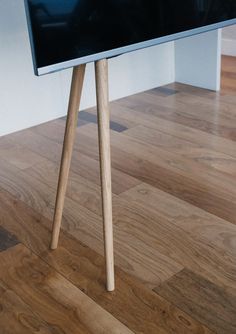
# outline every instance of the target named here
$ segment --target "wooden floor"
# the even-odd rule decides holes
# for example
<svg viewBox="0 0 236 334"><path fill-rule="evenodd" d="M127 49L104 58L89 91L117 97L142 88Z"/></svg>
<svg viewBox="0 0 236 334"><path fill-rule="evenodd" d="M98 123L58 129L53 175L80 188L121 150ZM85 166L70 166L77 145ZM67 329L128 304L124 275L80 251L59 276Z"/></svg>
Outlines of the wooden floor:
<svg viewBox="0 0 236 334"><path fill-rule="evenodd" d="M63 229L58 250L53 252L48 250L65 119L58 120L0 138L0 334L50 333L59 334L119 333L170 334L205 333L236 334L236 60L232 58L223 58L222 91L218 93L179 84L173 84L116 101L111 104L112 114L111 130L115 250L116 272L116 292L106 293L104 268L96 118L94 109L81 112L63 220Z"/></svg>

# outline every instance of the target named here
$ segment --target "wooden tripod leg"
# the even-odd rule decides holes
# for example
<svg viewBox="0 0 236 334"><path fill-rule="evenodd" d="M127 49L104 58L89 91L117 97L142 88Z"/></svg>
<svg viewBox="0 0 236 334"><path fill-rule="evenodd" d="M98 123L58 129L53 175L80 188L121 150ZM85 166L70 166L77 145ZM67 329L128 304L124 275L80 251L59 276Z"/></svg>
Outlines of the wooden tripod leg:
<svg viewBox="0 0 236 334"><path fill-rule="evenodd" d="M61 162L59 178L57 192L53 224L51 244L51 249L55 249L57 248L60 231L62 217L65 197L70 167L73 148L74 141L76 130L78 118L78 114L81 97L84 78L85 70L86 65L81 65L74 68L73 71L71 87L67 119L64 140Z"/></svg>
<svg viewBox="0 0 236 334"><path fill-rule="evenodd" d="M110 140L110 131L109 108L108 83L108 63L106 59L95 62L96 88L97 100L98 122L99 143L100 165L101 178L102 198L103 217L104 237L107 283L107 291L113 291L115 287L114 278L114 265L113 242L112 206L111 176Z"/></svg>

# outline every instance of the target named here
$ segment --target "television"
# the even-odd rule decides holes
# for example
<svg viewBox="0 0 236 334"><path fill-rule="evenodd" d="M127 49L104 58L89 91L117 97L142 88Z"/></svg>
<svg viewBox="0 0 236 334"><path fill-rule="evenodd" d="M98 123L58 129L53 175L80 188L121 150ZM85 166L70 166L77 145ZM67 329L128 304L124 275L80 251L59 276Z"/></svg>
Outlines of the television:
<svg viewBox="0 0 236 334"><path fill-rule="evenodd" d="M167 42L231 25L236 23L236 0L25 0L25 4L35 71L36 75L40 75L98 60L112 57L143 48Z"/></svg>

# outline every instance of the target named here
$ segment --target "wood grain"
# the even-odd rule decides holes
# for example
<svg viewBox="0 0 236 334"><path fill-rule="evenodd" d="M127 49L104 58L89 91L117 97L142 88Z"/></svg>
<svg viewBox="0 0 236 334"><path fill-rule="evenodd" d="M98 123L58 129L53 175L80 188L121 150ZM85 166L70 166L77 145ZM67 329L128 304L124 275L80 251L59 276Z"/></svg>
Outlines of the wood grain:
<svg viewBox="0 0 236 334"><path fill-rule="evenodd" d="M235 57L227 56L223 56L222 59L222 79L221 90L222 94L227 94L228 96L229 92L231 92L235 93L236 89L236 80L235 61Z"/></svg>
<svg viewBox="0 0 236 334"><path fill-rule="evenodd" d="M166 253L169 248L169 256L182 264L185 267L191 268L192 271L199 273L216 284L223 287L228 291L236 291L236 268L234 258L235 258L236 250L234 243L236 236L235 226L228 222L206 212L198 208L157 189L146 184L143 184L121 195L129 204L129 208L134 202L136 209L136 215L129 215L130 221L135 227L142 222L137 213L148 212L145 217L150 219L142 225L142 231L147 230L152 219L156 219L152 227L158 231L152 233L156 239L158 234L163 236L158 240L156 248L160 250L161 244L167 242L168 246L164 246ZM172 232L167 232L165 236L165 230L170 229ZM148 243L151 244L151 237Z"/></svg>
<svg viewBox="0 0 236 334"><path fill-rule="evenodd" d="M45 158L53 162L60 163L62 144L64 129L64 123L56 121L55 122L51 122L41 125L42 129L41 131L35 128L28 130L24 130L24 136L20 133L15 133L8 136L13 146L16 142L20 144L21 149L20 151L26 148L37 153L38 157L38 164L41 162L45 163ZM75 149L72 157L71 170L94 183L100 185L100 177L99 162L83 154L76 149L76 148L81 146L81 136L77 135L75 142ZM118 194L140 183L140 181L112 167L112 189L113 193ZM93 150L98 154L98 144L94 147L90 146L90 141L87 142L87 150Z"/></svg>
<svg viewBox="0 0 236 334"><path fill-rule="evenodd" d="M92 300L61 275L54 271L44 262L36 256L23 245L18 245L8 251L4 256L0 256L0 262L2 270L0 274L0 278L32 308L36 311L38 315L51 324L52 330L55 323L58 332L83 334L98 333L131 334L131 331Z"/></svg>
<svg viewBox="0 0 236 334"><path fill-rule="evenodd" d="M224 153L219 152L206 148L199 144L193 143L188 140L183 139L175 136L173 141L173 136L161 131L140 125L133 128L125 132L125 134L133 138L135 138L141 141L161 148L171 152L179 154L184 157L198 163L213 167L218 170L232 175L236 175L236 159Z"/></svg>
<svg viewBox="0 0 236 334"><path fill-rule="evenodd" d="M112 146L112 164L115 168L127 173L141 181L151 184L182 199L222 218L235 223L235 203L236 205L235 179L225 174L220 173L216 170L207 168L206 166L179 156L179 155L147 144L122 134L116 137L116 133L112 132L111 140ZM81 135L85 138L89 138L95 147L96 140L96 130L93 125L87 125L83 127ZM96 150L87 151L88 140L84 139L79 148L83 154L89 154L90 157L97 158Z"/></svg>
<svg viewBox="0 0 236 334"><path fill-rule="evenodd" d="M201 277L201 276L187 269L185 269L177 274L169 280L154 289L157 293L175 304L194 318L207 325L211 329L217 333L222 334L232 334L236 333L236 319L235 315L236 305L236 295L228 294L225 290Z"/></svg>
<svg viewBox="0 0 236 334"><path fill-rule="evenodd" d="M6 136L1 138L0 145L0 149L1 159L3 159L9 162L13 165L22 170L26 169L39 163L43 161L43 158L41 157L37 154L29 149L25 147L23 147L16 142L12 141L9 137Z"/></svg>
<svg viewBox="0 0 236 334"><path fill-rule="evenodd" d="M76 193L72 190L69 182L69 189L68 196L72 191L75 201L68 197L66 199L62 227L75 236L84 243L101 254L103 254L103 236L101 214L100 189L85 184L81 182L77 183L72 180L73 188L76 187ZM139 249L140 239L133 238L133 246L129 248L128 244L123 245L124 236L116 232L115 226L115 247L116 263L127 272L138 277L144 284L152 287L170 277L183 268L181 266L156 250L145 245L145 243ZM1 187L26 203L37 212L41 213L50 220L52 219L55 194L55 189L50 188L50 183L44 183L45 177L38 179L33 174L32 177L29 170L25 173L21 172L19 173L16 169L5 163L5 168L2 164L0 175ZM120 206L116 207L119 211ZM159 261L154 260L158 257ZM46 175L48 169L45 169ZM48 220L49 227L51 224ZM126 238L130 238L128 234Z"/></svg>
<svg viewBox="0 0 236 334"><path fill-rule="evenodd" d="M166 97L162 97L152 94L143 93L135 95L128 99L119 100L119 104L123 106L128 107L134 110L143 111L153 116L157 116L167 120L187 126L228 139L235 140L236 138L236 133L233 124L224 116L221 117L217 127L215 125L214 113L218 112L219 104L205 99L203 103L202 97L191 96L187 96L183 93L179 93L168 97L168 105L166 102ZM202 113L198 111L201 109ZM221 106L222 109L225 106Z"/></svg>
<svg viewBox="0 0 236 334"><path fill-rule="evenodd" d="M20 292L23 299L35 309L41 308L37 312L45 319L53 319L58 326L64 328L64 323L70 322L69 328L73 334L74 323L78 324L75 313L70 312L72 319L68 320L67 316L72 303L78 307L77 302L79 298L68 300L70 294L67 290L61 294L54 290L63 291L65 279L56 273L58 272L83 291L98 304L136 333L161 333L165 334L174 333L178 334L197 333L214 333L178 309L164 299L145 287L136 279L117 268L116 273L116 291L110 295L104 289L105 275L103 258L99 255L62 230L60 247L53 253L48 250L48 241L51 237L47 219L38 214L23 203L6 193L0 193L1 221L8 226L10 231L16 233L21 241L43 260L43 262L21 245L11 249L5 256L0 257L0 266L4 269L0 274L0 278L7 281L12 289L21 286ZM34 303L40 301L39 306ZM65 311L65 302L68 307ZM43 263L47 262L50 267ZM63 309L63 316L60 314Z"/></svg>
<svg viewBox="0 0 236 334"><path fill-rule="evenodd" d="M32 310L18 295L5 284L0 280L0 321L1 329L2 333L7 334L30 334L34 333L47 334L52 333L52 329L55 333L59 333L55 327L50 326L50 324L43 320L35 313Z"/></svg>
<svg viewBox="0 0 236 334"><path fill-rule="evenodd" d="M203 239L180 228L177 222L174 226L172 221L168 222L165 216L153 212L152 208L148 209L146 205L137 205L131 204L130 200L123 202L114 202L115 226L115 248L118 256L117 263L128 272L132 273L138 277L150 287L169 277L183 266L188 266L195 270L202 273L206 277L228 289L235 289L235 268L233 260L235 249L233 246L234 234L231 236L233 229L228 228L234 225L228 223L224 226L223 221L221 224L221 230L216 234L218 242L223 246L229 241L229 248L223 247L212 246L207 238L203 244ZM91 247L102 253L102 232L98 217L93 215L83 207L68 201L65 213L64 228ZM44 204L39 203L40 198L37 194L28 196L28 192L26 190L23 199L33 207L50 216L50 209ZM210 231L209 236L214 230L214 217L209 217L206 222L203 230ZM42 194L48 195L48 187L43 188L38 182L36 189ZM201 224L201 216L193 220L194 216L190 215L189 219L197 223ZM182 219L182 223L188 226L188 217L186 220ZM229 253L225 258L225 251L229 252L231 246L231 257ZM225 228L225 234L220 232ZM197 224L192 231L196 231ZM89 225L85 222L90 221ZM28 185L29 189L33 187ZM207 253L208 261L205 255ZM36 207L34 203L38 203Z"/></svg>
<svg viewBox="0 0 236 334"><path fill-rule="evenodd" d="M119 105L119 101L115 101L115 102L111 104L111 109L116 117L121 117L126 120L132 120L136 122L136 126L141 125L145 126L152 129L156 129L162 132L169 134L175 138L176 137L187 140L189 142L195 143L203 147L211 149L215 151L227 154L231 156L236 157L235 146L234 142L228 139L223 138L194 128L177 123L173 121L166 120L155 115L150 115L144 112L135 110L135 115L133 110L129 108ZM227 95L227 99L233 98L231 95Z"/></svg>

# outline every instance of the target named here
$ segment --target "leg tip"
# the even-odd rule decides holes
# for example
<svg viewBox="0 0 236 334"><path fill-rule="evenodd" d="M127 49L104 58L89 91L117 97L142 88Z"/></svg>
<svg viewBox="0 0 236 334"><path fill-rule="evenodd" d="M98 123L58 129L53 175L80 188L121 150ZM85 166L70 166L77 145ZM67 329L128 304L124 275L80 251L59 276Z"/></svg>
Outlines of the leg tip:
<svg viewBox="0 0 236 334"><path fill-rule="evenodd" d="M106 288L108 292L113 292L115 289L115 283L114 282L112 283L107 284L107 287Z"/></svg>
<svg viewBox="0 0 236 334"><path fill-rule="evenodd" d="M53 250L57 249L58 245L58 243L54 242L53 240L50 245L50 249Z"/></svg>

